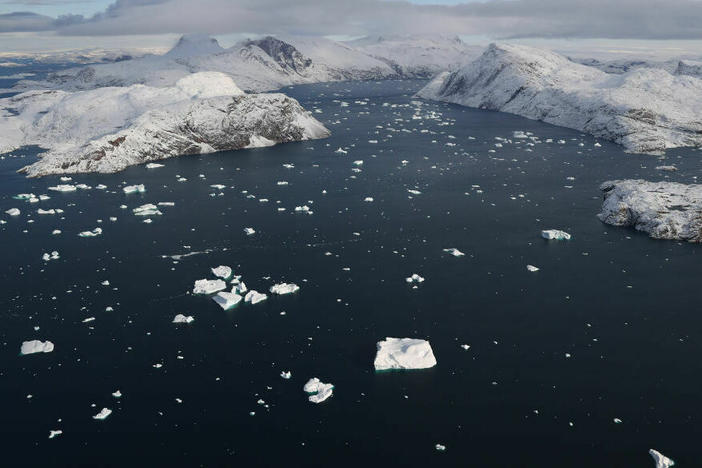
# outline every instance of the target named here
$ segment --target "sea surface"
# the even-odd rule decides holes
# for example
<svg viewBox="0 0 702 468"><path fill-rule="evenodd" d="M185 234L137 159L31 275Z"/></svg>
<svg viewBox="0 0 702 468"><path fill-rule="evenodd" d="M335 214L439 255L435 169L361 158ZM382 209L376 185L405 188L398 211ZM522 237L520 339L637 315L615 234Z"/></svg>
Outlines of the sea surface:
<svg viewBox="0 0 702 468"><path fill-rule="evenodd" d="M701 246L653 239L631 229L606 226L598 220L602 182L622 177L695 183L702 174L702 153L691 150L670 151L666 159L625 153L616 145L570 130L506 114L414 100L422 81L387 81L296 86L282 90L296 98L334 133L324 140L166 160L161 168L132 167L118 174L73 175L70 184L86 184L92 188L64 194L47 189L62 182L55 176L29 180L14 171L36 159L36 147L16 151L0 159L0 314L0 432L4 466L335 466L654 467L647 450L655 448L685 467L700 465L702 367ZM191 294L195 279L213 278L211 267L230 265L249 288L262 292L281 281L298 283L299 292L224 311L210 298ZM372 368L377 342L389 336L429 339L439 365L429 370L377 373ZM301 388L313 376L335 385L333 397L315 406ZM31 339L51 340L56 347L52 353L19 356L20 344ZM144 203L173 202L147 223L131 211ZM539 233L552 227L572 233L571 241L545 241ZM46 194L52 198L34 204L12 198L21 193ZM123 186L144 183L146 192L126 195ZM176 313L195 317L191 324L171 324ZM676 164L676 174L654 170L660 164ZM85 239L77 234L98 227L103 234ZM113 411L105 421L92 419L104 407ZM405 282L415 272L426 279L417 285ZM64 209L62 214L38 215L38 209ZM60 252L59 260L42 261L43 253ZM448 247L465 252L462 258L447 254ZM313 214L295 212L295 207L307 205ZM20 217L5 215L9 208L21 209ZM64 432L49 440L51 429Z"/></svg>

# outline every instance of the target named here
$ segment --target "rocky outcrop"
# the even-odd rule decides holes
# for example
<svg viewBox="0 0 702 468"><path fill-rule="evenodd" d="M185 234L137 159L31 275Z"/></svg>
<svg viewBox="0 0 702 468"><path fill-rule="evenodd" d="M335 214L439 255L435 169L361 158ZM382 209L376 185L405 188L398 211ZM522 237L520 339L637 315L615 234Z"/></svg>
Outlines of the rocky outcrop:
<svg viewBox="0 0 702 468"><path fill-rule="evenodd" d="M613 226L629 226L649 234L651 238L660 239L683 240L693 242L702 242L702 185L689 185L671 182L651 182L643 180L615 180L604 182L600 187L604 194L602 210L597 217L602 221Z"/></svg>

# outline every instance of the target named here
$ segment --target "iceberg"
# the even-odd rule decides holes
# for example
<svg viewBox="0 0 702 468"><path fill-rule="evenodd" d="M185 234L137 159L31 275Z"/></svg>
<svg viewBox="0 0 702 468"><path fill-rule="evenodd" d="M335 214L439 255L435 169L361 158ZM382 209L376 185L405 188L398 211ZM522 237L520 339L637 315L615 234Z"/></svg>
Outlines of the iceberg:
<svg viewBox="0 0 702 468"><path fill-rule="evenodd" d="M313 403L317 404L322 402L332 396L334 387L331 383L323 383L316 377L311 379L304 385L303 390L309 395L308 400Z"/></svg>
<svg viewBox="0 0 702 468"><path fill-rule="evenodd" d="M456 248L446 248L448 249L443 249L443 251L452 255L456 257L461 257L465 255L465 254L458 249Z"/></svg>
<svg viewBox="0 0 702 468"><path fill-rule="evenodd" d="M539 268L535 266L531 265L527 265L526 267L529 272L535 272L539 271Z"/></svg>
<svg viewBox="0 0 702 468"><path fill-rule="evenodd" d="M102 234L102 229L98 227L91 231L84 231L79 233L78 236L81 237L94 237L98 236Z"/></svg>
<svg viewBox="0 0 702 468"><path fill-rule="evenodd" d="M56 260L60 258L59 252L57 251L53 251L49 254L50 253L44 253L42 257L43 260L45 261Z"/></svg>
<svg viewBox="0 0 702 468"><path fill-rule="evenodd" d="M255 234L256 232L253 228L247 227L248 228L244 228L244 230L245 234L249 236Z"/></svg>
<svg viewBox="0 0 702 468"><path fill-rule="evenodd" d="M74 192L78 189L75 185L65 184L58 184L60 185L52 186L48 187L48 190L60 192Z"/></svg>
<svg viewBox="0 0 702 468"><path fill-rule="evenodd" d="M291 377L291 372L289 371L282 371L280 375L283 379L289 380Z"/></svg>
<svg viewBox="0 0 702 468"><path fill-rule="evenodd" d="M656 468L669 468L675 465L675 462L671 459L665 456L661 453L654 449L649 449L649 453L654 460L656 464Z"/></svg>
<svg viewBox="0 0 702 468"><path fill-rule="evenodd" d="M182 314L177 314L172 321L172 323L184 323L188 324L193 322L194 318L191 316L186 316Z"/></svg>
<svg viewBox="0 0 702 468"><path fill-rule="evenodd" d="M226 266L219 266L215 268L210 269L212 270L213 275L226 281L230 279L232 276L232 270L230 267Z"/></svg>
<svg viewBox="0 0 702 468"><path fill-rule="evenodd" d="M425 281L425 279L421 276L415 273L405 279L407 283L420 283Z"/></svg>
<svg viewBox="0 0 702 468"><path fill-rule="evenodd" d="M571 235L565 231L554 229L550 229L548 230L542 230L541 234L542 238L549 240L571 240Z"/></svg>
<svg viewBox="0 0 702 468"><path fill-rule="evenodd" d="M162 213L155 204L144 204L132 210L135 216L147 216L162 215Z"/></svg>
<svg viewBox="0 0 702 468"><path fill-rule="evenodd" d="M16 208L12 208L7 210L4 212L10 216L19 216L21 212L20 211L20 210Z"/></svg>
<svg viewBox="0 0 702 468"><path fill-rule="evenodd" d="M135 185L127 186L123 187L123 191L125 194L140 193L144 193L146 190L144 185L142 184L138 184L140 185Z"/></svg>
<svg viewBox="0 0 702 468"><path fill-rule="evenodd" d="M113 411L107 408L102 408L102 410L97 414L93 416L93 419L98 420L104 420L111 415L112 412Z"/></svg>
<svg viewBox="0 0 702 468"><path fill-rule="evenodd" d="M300 289L296 284L292 283L280 283L276 284L270 288L270 293L279 295L290 294L296 292Z"/></svg>
<svg viewBox="0 0 702 468"><path fill-rule="evenodd" d="M259 293L255 290L251 290L246 294L244 298L245 302L250 303L254 305L267 299L267 295L265 294Z"/></svg>
<svg viewBox="0 0 702 468"><path fill-rule="evenodd" d="M388 337L384 341L377 342L377 352L374 363L376 371L396 369L424 369L436 366L437 362L435 358L431 347L428 341L420 339L404 338L392 338Z"/></svg>
<svg viewBox="0 0 702 468"><path fill-rule="evenodd" d="M149 163L145 165L146 169L152 169L164 167L164 165L163 164L155 163Z"/></svg>
<svg viewBox="0 0 702 468"><path fill-rule="evenodd" d="M226 284L223 280L219 279L215 280L202 279L195 281L193 290L193 294L200 295L209 295L226 289Z"/></svg>
<svg viewBox="0 0 702 468"><path fill-rule="evenodd" d="M239 303L243 298L233 290L232 292L219 292L211 298L225 311L231 309Z"/></svg>
<svg viewBox="0 0 702 468"><path fill-rule="evenodd" d="M48 438L51 439L52 439L62 434L64 432L61 430L50 430L50 432Z"/></svg>
<svg viewBox="0 0 702 468"><path fill-rule="evenodd" d="M51 353L54 349L54 345L51 341L47 341L43 342L39 340L32 340L30 341L24 341L21 346L21 350L20 351L21 355L27 355L37 353Z"/></svg>

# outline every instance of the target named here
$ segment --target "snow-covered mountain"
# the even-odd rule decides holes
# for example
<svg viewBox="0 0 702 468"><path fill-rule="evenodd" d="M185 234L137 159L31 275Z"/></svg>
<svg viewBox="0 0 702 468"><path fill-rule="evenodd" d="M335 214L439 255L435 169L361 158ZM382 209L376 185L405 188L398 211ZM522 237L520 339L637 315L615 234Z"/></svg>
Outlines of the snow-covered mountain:
<svg viewBox="0 0 702 468"><path fill-rule="evenodd" d="M596 68L607 73L614 74L622 74L640 68L655 68L662 69L674 75L687 75L702 78L702 61L674 59L663 61L655 61L635 59L622 59L607 61L601 61L596 59L584 58L570 58L571 61Z"/></svg>
<svg viewBox="0 0 702 468"><path fill-rule="evenodd" d="M662 69L640 68L618 75L608 74L593 67L577 64L556 53L524 46L491 44L478 59L454 72L441 74L417 94L423 98L506 112L582 131L623 145L628 152L660 153L670 148L690 146L702 146L702 80L689 76L675 76Z"/></svg>
<svg viewBox="0 0 702 468"><path fill-rule="evenodd" d="M37 162L22 169L29 177L51 174L89 172L116 172L130 165L176 156L272 145L278 143L327 137L330 132L300 106L298 102L282 94L244 94L228 75L216 72L203 72L189 75L177 81L174 86L158 87L135 85L124 87L107 87L85 91L68 92L59 90L33 91L0 100L0 132L3 136L0 146L0 154L27 145L38 145L48 150Z"/></svg>
<svg viewBox="0 0 702 468"><path fill-rule="evenodd" d="M354 47L372 57L382 60L391 66L399 75L423 78L430 78L441 72L451 69L475 59L486 49L480 46L471 46L464 43L457 37L435 36L377 36L359 39L351 42Z"/></svg>
<svg viewBox="0 0 702 468"><path fill-rule="evenodd" d="M601 221L614 226L630 226L647 233L653 238L660 239L686 240L692 242L702 242L702 185L691 185L669 182L653 182L642 180L617 180L604 182L600 188L604 193L604 200L601 213L597 215Z"/></svg>
<svg viewBox="0 0 702 468"><path fill-rule="evenodd" d="M294 37L286 38L265 37L260 39L243 41L223 50L215 39L201 35L188 35L182 37L170 52L160 56L151 55L128 61L74 68L55 73L42 81L25 80L16 85L17 90L43 89L82 90L108 86L126 86L141 84L152 86L170 86L188 74L201 71L217 71L228 74L245 90L258 92L271 90L294 84L352 80L369 80L395 78L426 78L476 55L476 48L468 46L456 39L409 38L388 40L374 40L346 43L323 38Z"/></svg>

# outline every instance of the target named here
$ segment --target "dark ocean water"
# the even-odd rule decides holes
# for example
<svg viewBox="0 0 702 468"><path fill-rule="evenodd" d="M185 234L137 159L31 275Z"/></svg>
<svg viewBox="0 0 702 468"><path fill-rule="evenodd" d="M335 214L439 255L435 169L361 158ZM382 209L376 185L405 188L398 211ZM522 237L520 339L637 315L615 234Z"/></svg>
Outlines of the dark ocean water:
<svg viewBox="0 0 702 468"><path fill-rule="evenodd" d="M26 149L0 159L0 259L0 389L3 466L395 466L654 467L647 450L655 447L682 466L699 466L702 375L700 246L652 239L632 230L605 226L596 217L602 200L597 185L612 178L670 179L692 184L702 172L699 151L670 151L666 160L624 153L619 146L572 131L504 114L417 101L411 98L422 82L313 84L286 89L330 128L334 135L326 140L167 160L163 168L148 170L141 165L113 175L76 175L71 182L109 187L64 194L47 191L59 178L25 179L14 170L33 161L36 150ZM212 277L210 267L229 264L251 289L262 291L279 281L297 282L300 292L223 312L211 299L189 295L195 280ZM429 339L439 364L431 370L375 374L372 366L377 341L387 336ZM333 397L318 406L308 402L301 386L314 376L336 385ZM147 225L130 211L137 205L167 201L176 203ZM20 344L29 339L52 340L55 352L19 357ZM562 228L574 236L569 242L544 242L541 229ZM11 197L28 192L52 197L34 205ZM124 195L121 186L145 183L145 194ZM170 323L178 312L196 317L189 326ZM427 278L416 290L404 282L414 272ZM532 132L542 143L513 138L513 131ZM674 163L681 170L671 174L653 170L656 165ZM77 233L101 226L102 236L81 239ZM104 422L91 419L104 406L114 411ZM37 215L37 208L63 208L63 215ZM43 252L59 251L61 259L44 263ZM458 259L441 251L452 246L467 254ZM293 213L295 206L307 204L314 214ZM18 218L3 214L13 206L23 211ZM278 376L285 369L293 372L290 381ZM512 140L496 148L496 136ZM170 255L204 252L174 260ZM256 235L245 236L244 227L254 227ZM541 271L528 273L526 264L536 265ZM49 441L50 429L64 432Z"/></svg>

